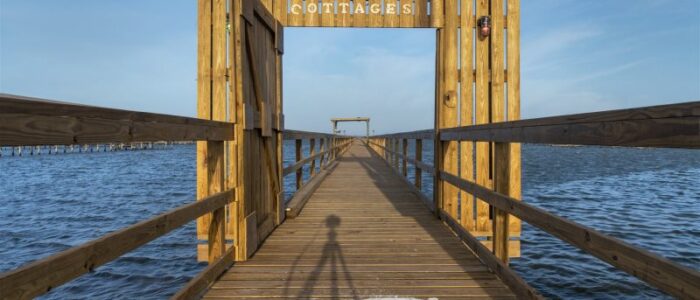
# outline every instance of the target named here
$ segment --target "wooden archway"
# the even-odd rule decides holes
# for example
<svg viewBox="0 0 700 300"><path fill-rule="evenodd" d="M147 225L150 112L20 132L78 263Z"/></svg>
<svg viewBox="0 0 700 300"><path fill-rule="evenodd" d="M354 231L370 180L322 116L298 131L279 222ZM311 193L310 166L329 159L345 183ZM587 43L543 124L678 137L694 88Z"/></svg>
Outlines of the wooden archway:
<svg viewBox="0 0 700 300"><path fill-rule="evenodd" d="M515 120L520 119L520 75L519 0L289 0L199 0L198 90L198 114L200 118L233 122L243 126L236 126L235 141L227 142L225 175L228 188L234 188L236 202L229 206L226 236L236 248L236 260L245 260L272 230L284 220L281 189L283 113L282 78L283 27L362 27L436 28L435 141L443 128ZM506 155L501 155L490 142L447 142L435 142L435 162L439 170L455 174L462 170L460 177L491 188L495 186L492 178L495 164L506 165L510 175L508 194L516 199L521 197L521 161L519 144L511 144ZM455 218L475 236L491 236L493 217L489 205L443 181L437 176L435 180L435 203ZM209 150L206 143L199 143L198 148L197 171L197 195L200 199L211 193L208 184L213 173L208 166ZM477 18L488 15L492 21L491 35L482 39L475 30ZM520 221L511 217L509 228L510 236L520 236ZM199 221L198 237L206 237L207 222Z"/></svg>

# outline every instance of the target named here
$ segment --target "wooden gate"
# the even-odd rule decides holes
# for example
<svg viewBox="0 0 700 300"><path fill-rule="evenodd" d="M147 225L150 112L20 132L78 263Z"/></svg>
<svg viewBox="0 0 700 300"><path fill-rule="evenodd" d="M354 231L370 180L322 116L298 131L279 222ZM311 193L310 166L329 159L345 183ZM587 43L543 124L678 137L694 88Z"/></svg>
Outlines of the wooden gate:
<svg viewBox="0 0 700 300"><path fill-rule="evenodd" d="M281 189L282 149L282 130L283 126L281 82L282 36L282 25L271 15L269 7L257 0L199 0L199 33L198 110L200 118L229 121L235 124L235 141L227 143L225 150L225 175L227 187L235 190L235 202L228 207L226 222L226 237L229 246L235 246L236 260L245 260L284 218ZM208 189L209 171L217 156L206 143L198 144L198 200L210 193ZM198 220L198 239L206 240L208 229L206 216ZM199 245L199 260L207 261L207 245Z"/></svg>

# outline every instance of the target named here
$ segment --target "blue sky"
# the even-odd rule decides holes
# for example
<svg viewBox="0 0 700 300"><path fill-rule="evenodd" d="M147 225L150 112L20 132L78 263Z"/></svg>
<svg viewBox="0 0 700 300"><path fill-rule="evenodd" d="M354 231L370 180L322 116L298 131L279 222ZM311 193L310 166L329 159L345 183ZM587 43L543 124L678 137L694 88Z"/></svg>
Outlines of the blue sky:
<svg viewBox="0 0 700 300"><path fill-rule="evenodd" d="M196 1L78 0L0 0L0 92L42 97L94 105L193 116L196 112ZM522 4L522 107L523 117L531 117L700 100L700 0L524 0ZM330 130L329 118L335 116L369 116L377 133L429 128L433 126L434 30L426 29L318 29L298 28L285 31L285 111L287 128L322 131ZM361 124L342 126L352 133L363 132Z"/></svg>

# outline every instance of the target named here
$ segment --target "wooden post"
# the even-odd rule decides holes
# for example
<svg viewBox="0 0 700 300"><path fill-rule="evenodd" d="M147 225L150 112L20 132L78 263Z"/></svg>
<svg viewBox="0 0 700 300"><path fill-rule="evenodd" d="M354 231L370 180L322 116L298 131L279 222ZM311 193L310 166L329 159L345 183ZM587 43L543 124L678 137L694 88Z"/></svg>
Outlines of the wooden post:
<svg viewBox="0 0 700 300"><path fill-rule="evenodd" d="M520 120L520 0L508 0L507 5L507 49L506 53L507 57L507 117L508 121ZM520 143L510 143L510 186L509 195L516 199L521 199L521 147ZM520 235L521 227L521 223L519 219L515 217L510 217L510 233L514 235Z"/></svg>
<svg viewBox="0 0 700 300"><path fill-rule="evenodd" d="M298 162L302 160L302 140L300 139L296 139L295 142L295 154L296 162ZM298 191L303 185L303 168L304 167L300 168L296 171L296 185Z"/></svg>
<svg viewBox="0 0 700 300"><path fill-rule="evenodd" d="M493 251L494 255L505 263L508 264L509 218L508 213L494 207L493 212L492 230L493 234ZM494 184L496 192L505 195L509 195L510 185L510 147L509 143L495 143L495 153L496 159Z"/></svg>
<svg viewBox="0 0 700 300"><path fill-rule="evenodd" d="M313 138L312 137L309 141L309 155L310 157L314 155L315 153L315 139ZM316 159L313 159L310 163L310 176L313 176L315 173L316 163Z"/></svg>
<svg viewBox="0 0 700 300"><path fill-rule="evenodd" d="M458 11L457 1L444 1L444 22L445 24L441 41L442 45L441 49L442 53L441 78L440 83L441 87L436 109L438 113L438 120L439 128L449 128L457 126L458 108L458 29ZM458 174L458 142L451 141L441 142L441 170L454 175ZM455 187L448 183L443 181L438 185L441 191L442 207L452 218L457 218L458 198L459 190Z"/></svg>
<svg viewBox="0 0 700 300"><path fill-rule="evenodd" d="M417 166L415 166L415 185L418 190L421 190L422 186L422 170ZM417 139L415 145L415 156L417 161L422 161L422 139Z"/></svg>
<svg viewBox="0 0 700 300"><path fill-rule="evenodd" d="M402 153L404 157L403 162L402 169L403 167L403 176L406 177L407 177L408 172L407 168L408 164L407 157L408 159L408 141L407 139L403 139L403 145Z"/></svg>
<svg viewBox="0 0 700 300"><path fill-rule="evenodd" d="M473 125L473 83L474 79L473 68L473 45L474 33L472 29L475 26L474 21L474 8L473 1L463 1L460 7L461 12L460 17L460 108L460 126L466 126ZM473 182L474 180L474 163L473 154L474 143L471 141L462 141L460 144L460 178ZM461 190L460 199L460 224L468 231L472 232L475 230L474 207L474 196Z"/></svg>
<svg viewBox="0 0 700 300"><path fill-rule="evenodd" d="M319 141L320 139L319 151L322 152L326 150L325 143L325 138L320 138ZM326 154L324 154L320 156L319 163L319 167L322 168L323 168Z"/></svg>
<svg viewBox="0 0 700 300"><path fill-rule="evenodd" d="M489 96L489 76L490 70L489 59L489 48L490 38L485 38L477 37L475 51L476 55L475 102L475 118L476 124L485 124L490 122ZM492 183L490 177L490 147L489 142L476 142L476 183L485 187L492 187ZM476 199L476 231L490 231L489 206L486 202ZM491 14L489 13L489 0L476 0L476 14L477 18Z"/></svg>
<svg viewBox="0 0 700 300"><path fill-rule="evenodd" d="M215 142L209 141L207 144L208 153L207 157L208 167L207 173L208 181L208 194L213 195L224 191L225 186L224 167L225 163L224 154L224 142L219 141ZM208 260L210 264L214 263L219 258L226 252L225 241L225 207L221 207L213 212L211 216L208 228Z"/></svg>

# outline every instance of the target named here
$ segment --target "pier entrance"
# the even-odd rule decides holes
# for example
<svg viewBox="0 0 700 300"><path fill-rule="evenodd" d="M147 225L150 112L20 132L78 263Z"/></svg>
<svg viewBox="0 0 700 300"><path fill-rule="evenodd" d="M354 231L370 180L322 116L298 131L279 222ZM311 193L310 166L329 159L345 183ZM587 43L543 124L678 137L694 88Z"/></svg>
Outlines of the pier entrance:
<svg viewBox="0 0 700 300"><path fill-rule="evenodd" d="M700 102L694 102L525 120L520 120L519 0L198 0L198 118L193 118L101 108L0 93L0 146L74 145L171 141L197 141L197 197L196 201L0 275L0 299L26 299L42 295L196 219L198 259L210 263L175 295L174 299L275 298L369 298L379 296L461 298L507 298L538 299L542 297L509 267L509 260L519 254L521 220L673 296L684 299L700 299L700 272L521 201L521 143L700 149ZM435 28L436 38L434 129L371 136L366 139L336 134L292 130L284 128L282 64L285 26ZM295 173L296 188L291 200L284 199L283 178ZM284 164L282 142L295 140L295 161ZM432 195L423 195L423 173L433 177ZM423 146L433 144L432 160L423 155ZM408 164L415 166L413 180L409 177ZM308 140L308 153L303 152L302 141Z"/></svg>

